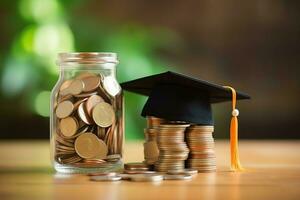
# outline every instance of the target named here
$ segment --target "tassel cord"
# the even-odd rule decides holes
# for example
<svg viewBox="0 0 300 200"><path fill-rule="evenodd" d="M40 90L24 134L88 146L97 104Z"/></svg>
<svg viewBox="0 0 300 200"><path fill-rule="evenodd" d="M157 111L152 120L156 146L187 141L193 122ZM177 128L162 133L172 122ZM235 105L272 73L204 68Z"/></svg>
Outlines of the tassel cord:
<svg viewBox="0 0 300 200"><path fill-rule="evenodd" d="M223 87L231 90L232 94L232 116L230 126L230 143L231 161L231 169L234 171L243 171L243 168L240 162L239 158L238 139L238 120L237 116L239 115L239 111L236 108L236 93L235 89L229 86L223 86Z"/></svg>

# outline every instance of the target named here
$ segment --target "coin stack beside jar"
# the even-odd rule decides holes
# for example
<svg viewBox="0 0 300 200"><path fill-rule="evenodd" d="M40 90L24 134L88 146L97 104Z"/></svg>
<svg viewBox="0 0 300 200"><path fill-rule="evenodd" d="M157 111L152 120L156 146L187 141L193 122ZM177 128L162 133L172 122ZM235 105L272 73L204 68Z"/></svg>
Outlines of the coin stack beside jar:
<svg viewBox="0 0 300 200"><path fill-rule="evenodd" d="M212 126L207 126L193 125L186 129L186 139L188 146L190 150L189 157L187 161L187 166L193 169L197 169L199 173L200 172L211 172L216 171L216 159L214 149L214 140L212 136L213 130L214 132L214 127Z"/></svg>
<svg viewBox="0 0 300 200"><path fill-rule="evenodd" d="M185 130L190 124L184 124L171 123L167 124L160 124L157 138L157 142L159 150L159 156L158 160L155 165L156 171L162 172L166 172L170 170L174 171L175 170L182 171L185 167L185 161L188 157L189 150L184 140L185 138Z"/></svg>
<svg viewBox="0 0 300 200"><path fill-rule="evenodd" d="M144 157L145 161L144 162L149 165L154 165L155 163L158 159L159 152L157 144L157 134L159 125L165 122L165 120L158 118L150 116L147 116L147 128L144 129L145 140L144 147Z"/></svg>
<svg viewBox="0 0 300 200"><path fill-rule="evenodd" d="M122 154L123 134L123 125L120 119L120 113L118 113L122 105L121 88L118 88L117 85L112 83L109 77L105 77L100 74L85 72L80 72L74 79L66 80L60 85L59 91L56 95L53 104L55 112L54 115L54 125L56 133L52 134L55 140L55 145L54 150L56 162L63 164L70 164L76 167L90 168L97 167L108 167L109 164L118 162L121 158Z"/></svg>

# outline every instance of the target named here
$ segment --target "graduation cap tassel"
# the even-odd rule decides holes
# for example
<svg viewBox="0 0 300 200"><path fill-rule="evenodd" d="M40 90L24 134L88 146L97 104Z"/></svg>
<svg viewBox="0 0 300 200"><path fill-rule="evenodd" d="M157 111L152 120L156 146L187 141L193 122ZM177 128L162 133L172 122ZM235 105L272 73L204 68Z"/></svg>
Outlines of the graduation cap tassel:
<svg viewBox="0 0 300 200"><path fill-rule="evenodd" d="M231 169L235 171L241 171L243 170L243 166L242 168L239 158L238 141L238 120L237 116L239 115L239 111L236 108L236 93L235 89L229 86L223 86L223 87L231 90L232 94L232 117L230 127L230 141L231 159Z"/></svg>

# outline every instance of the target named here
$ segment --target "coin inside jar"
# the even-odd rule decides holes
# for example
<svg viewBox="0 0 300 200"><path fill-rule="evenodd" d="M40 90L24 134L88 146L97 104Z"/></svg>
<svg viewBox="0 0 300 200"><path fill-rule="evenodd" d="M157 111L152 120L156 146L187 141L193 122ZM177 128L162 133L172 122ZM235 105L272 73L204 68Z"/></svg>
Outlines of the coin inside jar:
<svg viewBox="0 0 300 200"><path fill-rule="evenodd" d="M67 80L65 81L64 81L60 87L60 92L68 88L72 82L74 80Z"/></svg>
<svg viewBox="0 0 300 200"><path fill-rule="evenodd" d="M64 136L69 137L73 136L76 132L78 128L78 123L76 119L72 117L68 117L60 120L60 124L59 124L61 132Z"/></svg>
<svg viewBox="0 0 300 200"><path fill-rule="evenodd" d="M81 99L75 102L74 104L74 108L77 109L79 108L77 107L79 107L81 103L85 102L88 98L85 98Z"/></svg>
<svg viewBox="0 0 300 200"><path fill-rule="evenodd" d="M70 101L64 101L58 104L55 113L56 111L56 116L59 118L65 118L69 116L73 112L74 106L72 102Z"/></svg>
<svg viewBox="0 0 300 200"><path fill-rule="evenodd" d="M90 92L78 94L79 95L74 95L75 97L82 98L89 97L93 95L96 95L97 93L97 91L93 92Z"/></svg>
<svg viewBox="0 0 300 200"><path fill-rule="evenodd" d="M70 94L76 95L80 94L83 90L85 86L83 81L77 79L77 80L72 81L72 82L68 88L67 89Z"/></svg>
<svg viewBox="0 0 300 200"><path fill-rule="evenodd" d="M84 86L83 91L85 92L89 92L94 90L98 88L100 84L101 79L100 78L99 76L91 75L93 76L88 76L81 79L84 83Z"/></svg>
<svg viewBox="0 0 300 200"><path fill-rule="evenodd" d="M58 99L57 103L64 102L62 101L70 100L70 102L73 98L73 96L69 94L70 95L60 96L59 95Z"/></svg>
<svg viewBox="0 0 300 200"><path fill-rule="evenodd" d="M96 105L93 109L92 114L94 120L97 125L103 127L107 127L111 126L114 122L115 118L115 114L113 109L111 105L105 102L100 102L100 103Z"/></svg>
<svg viewBox="0 0 300 200"><path fill-rule="evenodd" d="M100 150L98 151L96 156L94 157L97 159L105 159L107 155L108 151L108 148L104 141L100 139L98 139L98 141L100 145Z"/></svg>
<svg viewBox="0 0 300 200"><path fill-rule="evenodd" d="M78 110L77 111L80 118L83 122L89 125L93 123L92 119L90 118L85 108L84 103L82 103L78 106Z"/></svg>
<svg viewBox="0 0 300 200"><path fill-rule="evenodd" d="M107 147L105 143L97 138L97 136L92 133L85 133L81 135L75 140L75 148L76 152L80 157L88 159L90 158L101 157L106 157L107 153Z"/></svg>
<svg viewBox="0 0 300 200"><path fill-rule="evenodd" d="M117 81L116 80L116 79L110 76L106 77L105 77L103 81L103 86L107 93L108 93L112 96L114 96L118 94L121 90L121 88Z"/></svg>
<svg viewBox="0 0 300 200"><path fill-rule="evenodd" d="M115 67L118 63L115 53L89 52L80 53L79 51L73 53L64 53L60 54L57 62L60 68L60 76L52 91L51 96L50 126L51 154L53 161L54 168L59 172L66 172L82 173L120 171L123 165L122 155L123 155L124 126L123 103L123 98L121 90L114 98L104 89L103 82L105 76L110 76L117 80L115 71ZM100 118L100 123L96 124L93 115L93 110L98 104L103 102L107 103L101 111ZM66 114L64 113L71 109L57 108L58 107L65 107L62 102L67 101L73 105L70 113ZM102 176L113 176L110 174L102 174L98 173L93 175ZM102 123L102 126L97 125ZM61 102L63 104L58 106ZM71 65L68 67L64 66Z"/></svg>
<svg viewBox="0 0 300 200"><path fill-rule="evenodd" d="M87 113L90 115L88 116L92 116L92 110L98 103L103 102L104 102L104 99L101 97L97 95L93 95L89 97L85 105Z"/></svg>

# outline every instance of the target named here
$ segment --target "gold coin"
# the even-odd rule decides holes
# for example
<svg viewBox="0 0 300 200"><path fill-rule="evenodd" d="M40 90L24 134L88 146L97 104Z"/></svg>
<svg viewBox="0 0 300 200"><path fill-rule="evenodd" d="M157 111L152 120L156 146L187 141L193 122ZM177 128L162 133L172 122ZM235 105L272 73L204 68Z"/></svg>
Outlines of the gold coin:
<svg viewBox="0 0 300 200"><path fill-rule="evenodd" d="M172 130L177 129L182 130L180 129L186 130L184 129L190 126L190 124L178 123L174 124L176 123L170 123L168 124L161 124L159 127L160 130L164 129L169 130L167 129L174 131Z"/></svg>
<svg viewBox="0 0 300 200"><path fill-rule="evenodd" d="M60 92L61 92L69 87L73 80L67 80L63 82L60 87Z"/></svg>
<svg viewBox="0 0 300 200"><path fill-rule="evenodd" d="M100 102L102 103L97 104L94 108L92 112L92 115L95 122L98 126L103 127L107 127L111 126L114 122L115 118L115 114L113 109L111 105L105 102Z"/></svg>
<svg viewBox="0 0 300 200"><path fill-rule="evenodd" d="M107 155L106 160L111 161L115 161L121 159L121 155L119 154L114 154L110 155Z"/></svg>
<svg viewBox="0 0 300 200"><path fill-rule="evenodd" d="M73 81L72 82L68 88L67 89L69 93L73 95L77 95L81 93L81 91L82 93L85 86L83 82L84 81L78 80L77 79Z"/></svg>
<svg viewBox="0 0 300 200"><path fill-rule="evenodd" d="M85 161L81 162L72 164L75 165L77 167L84 167L91 168L102 167L105 162L104 160L102 163L98 162L86 162Z"/></svg>
<svg viewBox="0 0 300 200"><path fill-rule="evenodd" d="M98 139L98 141L100 145L100 151L98 151L97 155L94 157L97 159L105 159L107 156L108 152L108 148L104 141L100 139Z"/></svg>
<svg viewBox="0 0 300 200"><path fill-rule="evenodd" d="M79 108L77 107L79 107L81 103L85 102L88 98L85 98L81 99L75 102L74 104L74 108L77 109Z"/></svg>
<svg viewBox="0 0 300 200"><path fill-rule="evenodd" d="M99 126L97 126L97 135L100 139L104 139L106 134L105 128L103 128Z"/></svg>
<svg viewBox="0 0 300 200"><path fill-rule="evenodd" d="M67 150L71 150L75 151L73 143L72 146L67 146L57 141L56 142L56 147L59 148Z"/></svg>
<svg viewBox="0 0 300 200"><path fill-rule="evenodd" d="M84 85L83 92L90 92L97 89L99 87L100 83L101 80L99 76L87 76L89 77L85 77L81 79L83 81Z"/></svg>
<svg viewBox="0 0 300 200"><path fill-rule="evenodd" d="M147 117L147 127L149 128L153 128L157 127L161 124L166 123L166 119L165 121L164 119L151 116L147 116L146 119Z"/></svg>
<svg viewBox="0 0 300 200"><path fill-rule="evenodd" d="M125 163L124 165L124 169L127 170L132 170L149 171L151 168L152 167L144 163L140 162L135 162L131 163Z"/></svg>
<svg viewBox="0 0 300 200"><path fill-rule="evenodd" d="M102 156L105 158L107 154L107 147L104 142L98 139L97 136L92 133L84 133L77 138L75 142L75 148L76 152L80 157L88 159L97 157L97 158Z"/></svg>
<svg viewBox="0 0 300 200"><path fill-rule="evenodd" d="M60 95L63 96L68 95L72 94L70 95L75 95L79 94L83 91L84 83L80 80L68 80L66 81L61 85L60 90Z"/></svg>
<svg viewBox="0 0 300 200"><path fill-rule="evenodd" d="M58 103L62 102L63 101L70 100L71 101L73 97L74 96L70 95L61 96L61 94L58 98Z"/></svg>
<svg viewBox="0 0 300 200"><path fill-rule="evenodd" d="M130 177L130 180L134 182L151 182L162 181L164 178L164 176L160 174L153 174L149 173L151 174L136 174Z"/></svg>
<svg viewBox="0 0 300 200"><path fill-rule="evenodd" d="M111 103L111 97L109 95L102 86L101 83L97 90L98 93L106 102Z"/></svg>
<svg viewBox="0 0 300 200"><path fill-rule="evenodd" d="M77 95L73 95L76 97L81 98L89 97L93 95L96 95L97 93L97 91L93 92L83 93Z"/></svg>
<svg viewBox="0 0 300 200"><path fill-rule="evenodd" d="M145 158L158 158L159 154L159 152L157 144L155 141L150 141L145 143L144 144L144 154Z"/></svg>
<svg viewBox="0 0 300 200"><path fill-rule="evenodd" d="M94 123L93 122L91 118L89 116L85 108L84 103L81 103L79 106L77 111L80 118L83 122L90 125Z"/></svg>
<svg viewBox="0 0 300 200"><path fill-rule="evenodd" d="M86 163L96 163L100 164L101 163L105 163L106 161L102 159L93 158L91 159L84 159L83 162Z"/></svg>
<svg viewBox="0 0 300 200"><path fill-rule="evenodd" d="M78 128L78 123L76 119L72 117L66 117L68 118L61 119L60 124L60 128L61 132L64 136L69 137L73 136L76 132Z"/></svg>
<svg viewBox="0 0 300 200"><path fill-rule="evenodd" d="M64 164L69 164L78 162L82 160L82 158L76 155L73 155L73 156L66 158L61 158L57 159L60 160L58 161Z"/></svg>
<svg viewBox="0 0 300 200"><path fill-rule="evenodd" d="M75 153L75 151L74 147L65 146L58 143L56 143L56 150L61 151L67 152L71 152Z"/></svg>
<svg viewBox="0 0 300 200"><path fill-rule="evenodd" d="M92 110L98 103L103 102L104 102L104 99L101 97L97 95L93 95L89 97L85 105L87 113L90 115L88 116L92 116Z"/></svg>
<svg viewBox="0 0 300 200"><path fill-rule="evenodd" d="M74 146L73 143L63 139L61 136L58 135L60 134L56 134L55 139L57 142L65 146L72 147Z"/></svg>
<svg viewBox="0 0 300 200"><path fill-rule="evenodd" d="M80 135L84 133L88 130L89 126L87 125L85 125L81 127L79 126L77 126L81 128L78 128L77 132L75 132L77 133L72 136L68 138L73 139L74 139L78 137Z"/></svg>
<svg viewBox="0 0 300 200"><path fill-rule="evenodd" d="M65 118L69 116L73 112L74 108L74 106L72 102L70 101L64 101L62 102L57 105L56 112L56 116L59 118Z"/></svg>

